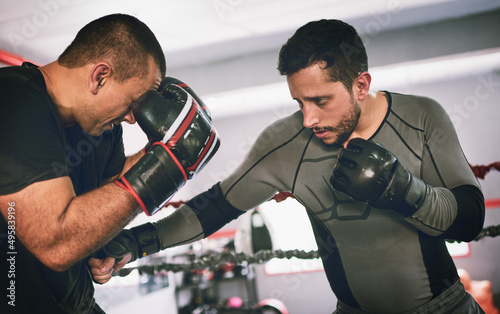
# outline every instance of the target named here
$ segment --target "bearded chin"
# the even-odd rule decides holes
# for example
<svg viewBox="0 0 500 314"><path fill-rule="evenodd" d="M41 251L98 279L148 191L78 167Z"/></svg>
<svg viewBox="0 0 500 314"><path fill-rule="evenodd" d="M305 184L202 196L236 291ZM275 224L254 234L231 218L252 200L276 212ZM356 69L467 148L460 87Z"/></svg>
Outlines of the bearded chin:
<svg viewBox="0 0 500 314"><path fill-rule="evenodd" d="M347 141L354 131L359 121L360 116L361 112L359 106L359 105L353 103L353 109L347 114L343 118L337 126L337 127L331 129L331 131L337 134L337 139L330 145L335 146L341 146Z"/></svg>
<svg viewBox="0 0 500 314"><path fill-rule="evenodd" d="M348 133L342 133L338 135L336 140L331 144L329 145L336 146L342 146L344 142L346 142L350 136L351 136L353 131L352 131Z"/></svg>

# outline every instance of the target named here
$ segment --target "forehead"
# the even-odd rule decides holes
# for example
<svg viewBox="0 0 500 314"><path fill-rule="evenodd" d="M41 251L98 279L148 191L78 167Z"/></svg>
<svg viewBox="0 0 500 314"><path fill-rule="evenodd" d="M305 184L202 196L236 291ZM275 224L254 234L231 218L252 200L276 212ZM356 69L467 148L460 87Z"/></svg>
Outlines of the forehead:
<svg viewBox="0 0 500 314"><path fill-rule="evenodd" d="M328 79L328 73L326 69L324 68L322 63L316 63L302 69L287 76L287 80L291 81L300 80L316 80L327 81Z"/></svg>
<svg viewBox="0 0 500 314"><path fill-rule="evenodd" d="M287 81L292 97L313 97L322 96L322 94L328 94L333 93L344 87L341 82L332 82L329 78L328 71L322 68L320 64L314 64L287 76Z"/></svg>
<svg viewBox="0 0 500 314"><path fill-rule="evenodd" d="M151 59L149 62L148 72L145 74L135 76L125 81L126 85L133 90L143 90L143 91L152 89L156 90L159 86L162 78L160 69L158 67L155 62Z"/></svg>

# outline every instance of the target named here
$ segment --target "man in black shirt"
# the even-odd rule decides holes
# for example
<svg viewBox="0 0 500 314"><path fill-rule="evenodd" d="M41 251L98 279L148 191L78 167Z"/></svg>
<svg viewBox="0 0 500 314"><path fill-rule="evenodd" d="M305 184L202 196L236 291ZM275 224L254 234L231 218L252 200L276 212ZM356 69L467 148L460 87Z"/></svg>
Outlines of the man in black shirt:
<svg viewBox="0 0 500 314"><path fill-rule="evenodd" d="M0 69L0 93L2 95L0 121L0 222L1 243L0 282L3 293L0 302L0 313L102 313L93 298L93 285L84 259L118 233L138 212L139 205L135 197L113 182L144 156L144 151L129 157L124 156L121 122L135 123L134 110L139 97L149 90L156 90L166 71L165 57L160 45L151 31L144 23L129 15L113 14L93 21L83 28L57 61L38 67L31 64Z"/></svg>

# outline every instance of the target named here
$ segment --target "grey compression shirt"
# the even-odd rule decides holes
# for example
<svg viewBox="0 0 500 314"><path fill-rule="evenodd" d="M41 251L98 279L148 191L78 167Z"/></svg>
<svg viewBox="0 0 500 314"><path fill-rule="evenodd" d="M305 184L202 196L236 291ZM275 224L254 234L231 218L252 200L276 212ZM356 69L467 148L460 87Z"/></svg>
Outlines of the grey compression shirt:
<svg viewBox="0 0 500 314"><path fill-rule="evenodd" d="M374 208L334 190L329 182L341 146L326 146L311 130L303 127L303 114L299 111L269 126L261 134L239 168L219 184L226 201L236 210L247 211L268 200L278 191L289 191L307 210L329 282L338 299L356 308L375 313L399 313L417 308L441 293L458 280L456 269L445 245L445 238L472 240L481 229L484 216L484 205L479 185L462 151L455 131L448 116L441 106L431 99L385 92L389 105L386 117L372 138L394 154L411 172L432 187L425 203L413 216L406 218L389 209ZM162 240L183 243L203 237L203 228L185 204L181 209L183 222L196 220L189 229L184 226L169 230L167 238L164 229L158 228ZM173 243L162 243L164 248ZM202 223L206 218L198 216Z"/></svg>

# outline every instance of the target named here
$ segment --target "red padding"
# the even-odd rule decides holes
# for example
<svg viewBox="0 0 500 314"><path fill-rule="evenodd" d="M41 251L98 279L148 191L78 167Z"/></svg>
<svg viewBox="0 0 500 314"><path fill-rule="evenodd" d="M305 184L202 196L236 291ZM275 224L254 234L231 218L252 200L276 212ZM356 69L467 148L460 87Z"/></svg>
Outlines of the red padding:
<svg viewBox="0 0 500 314"><path fill-rule="evenodd" d="M20 56L16 55L0 49L0 63L6 64L7 65L18 66L22 64L24 62L29 62L34 63L30 61L25 59Z"/></svg>
<svg viewBox="0 0 500 314"><path fill-rule="evenodd" d="M117 180L116 182L115 180L115 184L124 189L132 195L138 202L140 206L147 215L151 215L148 212L146 207L139 195L136 192L130 184L126 179L127 178L124 177L120 178L121 182Z"/></svg>

